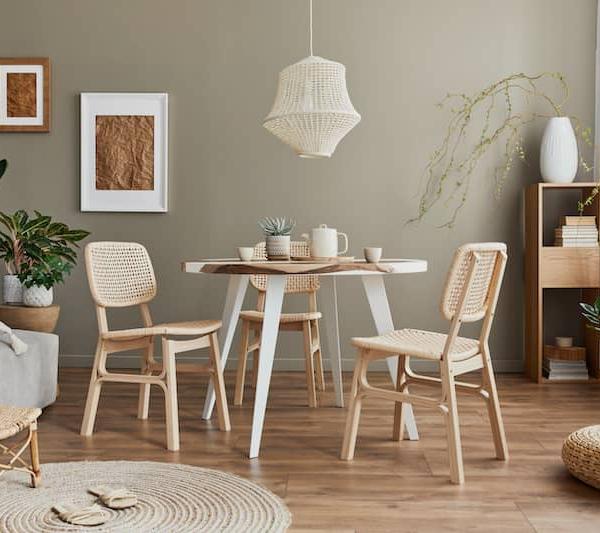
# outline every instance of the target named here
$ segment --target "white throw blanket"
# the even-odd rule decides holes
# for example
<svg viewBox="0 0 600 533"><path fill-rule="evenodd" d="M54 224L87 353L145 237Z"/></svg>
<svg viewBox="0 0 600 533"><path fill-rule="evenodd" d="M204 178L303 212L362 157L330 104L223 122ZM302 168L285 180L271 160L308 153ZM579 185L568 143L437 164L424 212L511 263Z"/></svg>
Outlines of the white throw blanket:
<svg viewBox="0 0 600 533"><path fill-rule="evenodd" d="M15 354L19 355L25 353L27 350L28 346L14 334L10 327L0 321L0 342L3 342L7 344L14 350Z"/></svg>

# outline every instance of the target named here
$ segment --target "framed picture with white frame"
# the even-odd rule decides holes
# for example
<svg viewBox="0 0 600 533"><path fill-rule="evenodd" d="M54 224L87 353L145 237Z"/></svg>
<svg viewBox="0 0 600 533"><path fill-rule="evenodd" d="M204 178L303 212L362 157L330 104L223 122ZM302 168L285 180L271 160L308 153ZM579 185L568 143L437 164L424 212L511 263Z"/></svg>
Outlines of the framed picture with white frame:
<svg viewBox="0 0 600 533"><path fill-rule="evenodd" d="M81 210L96 212L166 212L168 207L168 95L164 93L81 93Z"/></svg>
<svg viewBox="0 0 600 533"><path fill-rule="evenodd" d="M50 58L0 58L0 132L50 132Z"/></svg>

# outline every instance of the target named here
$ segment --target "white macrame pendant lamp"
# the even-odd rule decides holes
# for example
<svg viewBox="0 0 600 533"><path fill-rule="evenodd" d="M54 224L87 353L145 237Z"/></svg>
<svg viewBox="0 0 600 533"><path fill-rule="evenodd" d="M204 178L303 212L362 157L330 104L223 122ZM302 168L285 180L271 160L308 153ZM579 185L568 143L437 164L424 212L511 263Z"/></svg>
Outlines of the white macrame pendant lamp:
<svg viewBox="0 0 600 533"><path fill-rule="evenodd" d="M345 68L343 64L313 55L312 30L312 0L309 0L310 25L309 44L310 56L283 69L279 75L279 84L274 104L270 112L263 122L263 126L282 141L292 147L301 158L330 158L337 145L361 118L351 103L346 84Z"/></svg>

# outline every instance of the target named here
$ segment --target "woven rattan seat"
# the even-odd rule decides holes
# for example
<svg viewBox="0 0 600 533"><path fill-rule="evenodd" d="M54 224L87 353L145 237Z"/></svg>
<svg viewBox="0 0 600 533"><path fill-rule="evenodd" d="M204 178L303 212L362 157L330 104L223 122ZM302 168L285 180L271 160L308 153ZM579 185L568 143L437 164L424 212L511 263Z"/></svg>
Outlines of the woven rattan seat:
<svg viewBox="0 0 600 533"><path fill-rule="evenodd" d="M99 330L99 336L80 434L89 437L93 432L102 385L107 382L131 383L139 386L138 419L148 419L151 385L158 386L164 394L165 405L167 448L176 452L180 447L176 360L177 354L205 348L209 348L209 360L207 365L186 365L191 371L209 373L215 393L220 430L230 431L230 425L217 332L221 326L221 320L203 320L154 324L152 320L149 305L157 294L157 284L151 260L145 247L139 243L117 242L97 242L86 245L86 270L91 293L95 304ZM107 309L139 306L142 322L139 327L119 330L110 330L108 322ZM108 356L133 350L141 350L140 374L108 371L107 364ZM159 338L162 349L162 362L154 359L155 336Z"/></svg>
<svg viewBox="0 0 600 533"><path fill-rule="evenodd" d="M300 313L282 313L279 322L279 330L303 332L309 407L317 407L316 389L324 390L325 386L318 320L323 316L317 309L316 293L320 286L318 275L286 275L285 294L306 294L308 298L308 311ZM234 405L241 405L243 400L248 352L253 354L252 372L254 384L257 380L262 326L264 318L264 309L268 277L264 275L252 275L250 279L251 285L258 290L257 306L255 310L249 310L241 312L242 331L234 400ZM291 257L309 257L311 252L307 241L291 241L290 246ZM253 260L267 260L265 242L255 245Z"/></svg>
<svg viewBox="0 0 600 533"><path fill-rule="evenodd" d="M585 483L594 487L600 490L600 425L595 425L582 428L569 435L563 445L562 452L562 458L565 465L572 475Z"/></svg>
<svg viewBox="0 0 600 533"><path fill-rule="evenodd" d="M25 431L23 438L20 436L10 440L8 445L0 443L0 457L9 456L8 464L0 460L0 475L12 470L26 473L31 476L31 483L33 487L37 487L41 480L41 473L39 460L37 430L37 420L41 413L41 408L28 408L0 405L0 441L13 437ZM24 460L23 455L29 447L31 462L29 463Z"/></svg>
<svg viewBox="0 0 600 533"><path fill-rule="evenodd" d="M410 356L440 361L448 336L444 334L415 329L402 329L379 336L364 338L358 337L352 339L352 344L356 347L385 352L392 354L402 354ZM456 337L450 352L450 356L453 361L458 361L466 359L479 353L479 341L462 337Z"/></svg>
<svg viewBox="0 0 600 533"><path fill-rule="evenodd" d="M105 339L131 339L159 335L166 335L183 336L188 335L192 336L205 335L217 331L221 326L221 321L217 320L202 320L198 321L193 321L158 324L150 327L121 330L117 330L105 332L102 336Z"/></svg>
<svg viewBox="0 0 600 533"><path fill-rule="evenodd" d="M393 440L400 441L403 436L406 413L404 403L434 408L442 413L446 425L451 482L459 484L464 483L464 474L456 393L463 392L479 395L487 404L497 459L507 460L508 453L489 349L488 341L507 258L506 245L502 243L471 243L458 248L447 277L441 302L441 314L450 322L447 334L414 329L403 329L372 337L354 337L351 342L359 349L352 383L351 402L348 412L341 458L350 461L354 456L362 403L366 398L375 397L395 402ZM386 358L390 364L397 356L397 374L394 390L373 385L368 382L368 365L373 361ZM409 363L411 356L437 362L440 370L440 377L420 375L412 370ZM482 321L478 340L458 336L462 324ZM409 391L413 383L441 389L441 396L415 394ZM456 380L459 375L482 370L481 383L464 382Z"/></svg>
<svg viewBox="0 0 600 533"><path fill-rule="evenodd" d="M41 410L38 408L25 408L9 406L0 406L0 439L5 439L14 436L30 426L41 414Z"/></svg>
<svg viewBox="0 0 600 533"><path fill-rule="evenodd" d="M282 313L280 319L280 323L291 323L322 319L322 314L319 312L306 312L304 313ZM247 320L254 322L262 322L264 318L264 313L259 311L254 311L244 311L240 313L240 319Z"/></svg>

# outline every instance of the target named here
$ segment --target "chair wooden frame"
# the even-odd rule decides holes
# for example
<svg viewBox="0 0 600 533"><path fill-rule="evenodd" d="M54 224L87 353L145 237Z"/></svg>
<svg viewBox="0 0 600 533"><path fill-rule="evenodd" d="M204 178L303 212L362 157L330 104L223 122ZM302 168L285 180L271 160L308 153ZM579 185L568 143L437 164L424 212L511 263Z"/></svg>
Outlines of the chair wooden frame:
<svg viewBox="0 0 600 533"><path fill-rule="evenodd" d="M0 463L0 476L8 471L19 471L24 472L30 475L32 487L37 488L41 482L41 470L39 458L39 452L37 432L37 421L34 421L28 426L25 438L8 447L0 442L0 449L1 455L7 455L11 457L7 464ZM31 463L27 463L22 457L25 452L29 447ZM18 464L22 466L14 466Z"/></svg>
<svg viewBox="0 0 600 533"><path fill-rule="evenodd" d="M180 446L176 367L175 356L179 353L205 348L209 348L209 360L207 365L189 364L180 366L180 370L209 374L215 389L217 410L220 431L231 430L217 334L220 325L219 321L207 321L206 334L195 323L183 323L153 325L148 303L156 295L156 283L151 263L144 246L135 243L100 242L87 244L85 254L89 285L95 303L99 334L80 435L90 436L93 432L102 385L107 382L114 382L139 384L138 419L148 419L151 385L158 385L165 393L167 448L171 451L178 451ZM114 291L119 291L120 287L114 287L116 281L110 280L112 293L101 288L104 271L98 275L98 267L95 263L94 252L105 250L125 254L132 253L135 257L129 261L138 261L137 266L142 265L147 276L141 294L114 298ZM128 307L138 305L144 327L130 330L109 330L106 309L112 307ZM142 350L140 374L108 372L106 365L108 355L131 350ZM162 363L154 359L154 337L161 337ZM195 337L190 339L174 338L182 335ZM186 324L191 324L195 327L190 326L186 332Z"/></svg>
<svg viewBox="0 0 600 533"><path fill-rule="evenodd" d="M449 330L440 360L440 378L420 375L411 370L408 364L410 353L399 354L396 390L384 389L370 385L367 379L368 362L390 356L390 352L366 347L361 343L352 381L351 403L347 417L341 456L342 460L353 460L362 403L366 397L375 397L392 401L395 405L392 437L397 442L403 438L404 422L402 418L402 406L404 402L421 406L437 408L443 416L447 434L451 482L458 484L465 483L456 395L457 391L478 395L486 401L496 455L499 460L507 461L509 456L488 342L507 259L505 246L499 243L466 245L458 250L446 287L442 308L444 314L450 321ZM477 321L483 319L478 342L479 352L465 359L453 361L451 355L462 323ZM470 302L472 286L480 266L482 253L494 253L493 267L485 297L480 310L467 312ZM451 291L452 273L456 271L460 260L466 261L467 269L455 305L449 307L446 302ZM415 383L441 388L441 396L436 398L408 393L408 386ZM455 377L476 370L482 370L482 379L480 385L456 381Z"/></svg>
<svg viewBox="0 0 600 533"><path fill-rule="evenodd" d="M298 313L298 320L288 322L282 320L279 325L279 331L295 331L302 332L305 358L305 367L307 387L308 403L310 407L318 407L317 391L325 391L325 385L320 334L318 319L309 318L318 314L316 294L319 288L318 277L313 275L290 275L286 283L285 293L303 293L308 295L308 313ZM242 324L234 400L234 405L242 405L247 371L247 355L252 352L252 384L256 387L258 372L259 354L261 339L262 321L250 319L244 316L242 311L240 318ZM264 309L266 289L266 276L251 276L251 282L258 292L256 311L263 313ZM309 256L309 245L303 241L295 241L291 243L293 256ZM260 243L255 246L254 259L266 259L265 244Z"/></svg>

